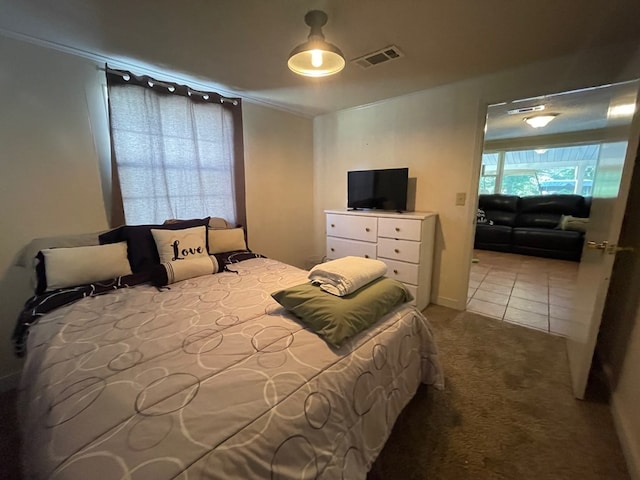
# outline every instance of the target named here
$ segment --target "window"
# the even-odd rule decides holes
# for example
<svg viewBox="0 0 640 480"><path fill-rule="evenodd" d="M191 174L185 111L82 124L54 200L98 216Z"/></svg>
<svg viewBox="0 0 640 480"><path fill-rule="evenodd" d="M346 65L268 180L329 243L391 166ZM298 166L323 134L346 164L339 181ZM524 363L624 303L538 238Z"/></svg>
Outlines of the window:
<svg viewBox="0 0 640 480"><path fill-rule="evenodd" d="M187 87L157 81L148 77L137 77L129 73L109 70L107 75L109 91L111 137L125 220L129 224L161 223L168 218L186 219L213 216L222 217L232 223L244 223L244 184L241 144L241 118L239 102L235 100L228 101L213 93L195 91Z"/></svg>
<svg viewBox="0 0 640 480"><path fill-rule="evenodd" d="M482 158L482 168L479 185L479 193L498 193L522 196L557 194L570 194L591 195L593 180L596 168L608 144L595 144L563 147L520 150L504 150L496 152L484 152Z"/></svg>

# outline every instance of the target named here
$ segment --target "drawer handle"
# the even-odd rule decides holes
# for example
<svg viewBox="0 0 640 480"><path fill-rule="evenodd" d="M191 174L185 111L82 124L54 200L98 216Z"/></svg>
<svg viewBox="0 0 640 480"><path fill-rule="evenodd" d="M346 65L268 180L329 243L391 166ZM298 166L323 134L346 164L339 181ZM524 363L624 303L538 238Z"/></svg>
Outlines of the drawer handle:
<svg viewBox="0 0 640 480"><path fill-rule="evenodd" d="M364 257L365 258L369 258L369 255L365 254Z"/></svg>
<svg viewBox="0 0 640 480"><path fill-rule="evenodd" d="M330 251L334 252L335 250L333 247L329 249L331 250Z"/></svg>
<svg viewBox="0 0 640 480"><path fill-rule="evenodd" d="M398 270L396 268L395 270L394 268L393 273L397 275L398 274Z"/></svg>
<svg viewBox="0 0 640 480"><path fill-rule="evenodd" d="M371 230L367 227L366 229L365 227L365 231L368 232Z"/></svg>
<svg viewBox="0 0 640 480"><path fill-rule="evenodd" d="M400 253L399 249L394 249L394 251L396 254Z"/></svg>
<svg viewBox="0 0 640 480"><path fill-rule="evenodd" d="M395 227L395 231L398 232L400 231L400 228L399 227Z"/></svg>
<svg viewBox="0 0 640 480"><path fill-rule="evenodd" d="M334 224L329 225L333 228L334 226L335 228L335 224Z"/></svg>

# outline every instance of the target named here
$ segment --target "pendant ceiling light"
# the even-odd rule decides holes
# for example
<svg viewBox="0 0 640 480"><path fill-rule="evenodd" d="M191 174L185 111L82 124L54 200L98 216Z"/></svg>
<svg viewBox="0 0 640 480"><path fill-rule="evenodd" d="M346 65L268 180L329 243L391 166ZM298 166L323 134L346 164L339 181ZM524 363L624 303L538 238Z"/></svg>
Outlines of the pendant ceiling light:
<svg viewBox="0 0 640 480"><path fill-rule="evenodd" d="M289 56L288 63L289 69L296 73L304 76L317 77L329 76L339 72L344 68L345 64L344 56L338 47L325 41L325 38L322 32L322 28L327 22L328 17L325 12L317 10L311 10L305 16L305 22L311 29L307 41L295 47Z"/></svg>
<svg viewBox="0 0 640 480"><path fill-rule="evenodd" d="M542 128L546 126L553 120L557 117L558 114L550 114L546 115L539 115L531 117L524 118L524 121L532 127L535 128Z"/></svg>

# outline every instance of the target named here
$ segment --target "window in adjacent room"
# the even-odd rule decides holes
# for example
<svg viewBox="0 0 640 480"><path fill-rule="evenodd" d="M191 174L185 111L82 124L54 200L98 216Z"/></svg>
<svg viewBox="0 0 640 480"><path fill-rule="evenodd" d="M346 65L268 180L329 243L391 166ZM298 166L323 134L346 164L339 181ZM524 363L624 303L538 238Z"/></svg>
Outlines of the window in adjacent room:
<svg viewBox="0 0 640 480"><path fill-rule="evenodd" d="M213 216L222 217L232 223L245 223L241 108L239 99L227 99L215 93L197 91L185 86L160 81L144 76L135 76L129 72L107 69L111 137L115 176L116 195L119 187L126 224L162 223L165 219L176 218L186 219Z"/></svg>
<svg viewBox="0 0 640 480"><path fill-rule="evenodd" d="M575 194L590 196L596 166L603 161L602 153L615 144L597 143L589 145L579 145L550 148L533 148L517 150L504 150L483 153L479 189L479 193L498 193L522 196L558 194Z"/></svg>

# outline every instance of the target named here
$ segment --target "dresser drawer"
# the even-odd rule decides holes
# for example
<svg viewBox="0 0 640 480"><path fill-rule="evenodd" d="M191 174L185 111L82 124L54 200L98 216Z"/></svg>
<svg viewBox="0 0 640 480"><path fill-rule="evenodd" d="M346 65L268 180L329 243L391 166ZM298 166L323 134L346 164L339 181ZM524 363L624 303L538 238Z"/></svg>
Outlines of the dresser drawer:
<svg viewBox="0 0 640 480"><path fill-rule="evenodd" d="M327 223L326 228L328 236L346 238L356 240L361 240L376 243L378 234L377 223L378 219L374 217L328 214L326 218Z"/></svg>
<svg viewBox="0 0 640 480"><path fill-rule="evenodd" d="M380 237L419 241L421 240L422 221L418 219L407 219L385 218L380 218L378 224L378 233Z"/></svg>
<svg viewBox="0 0 640 480"><path fill-rule="evenodd" d="M411 285L418 285L419 271L419 265L391 260L384 258L378 258L387 265L388 269L386 276Z"/></svg>
<svg viewBox="0 0 640 480"><path fill-rule="evenodd" d="M326 254L327 258L331 260L348 256L356 256L375 259L376 257L376 245L372 243L350 240L332 237L327 237L326 242L327 243Z"/></svg>
<svg viewBox="0 0 640 480"><path fill-rule="evenodd" d="M377 256L389 259L413 263L419 263L420 257L420 250L421 244L420 242L404 240L399 240L388 238L379 238L378 243Z"/></svg>

